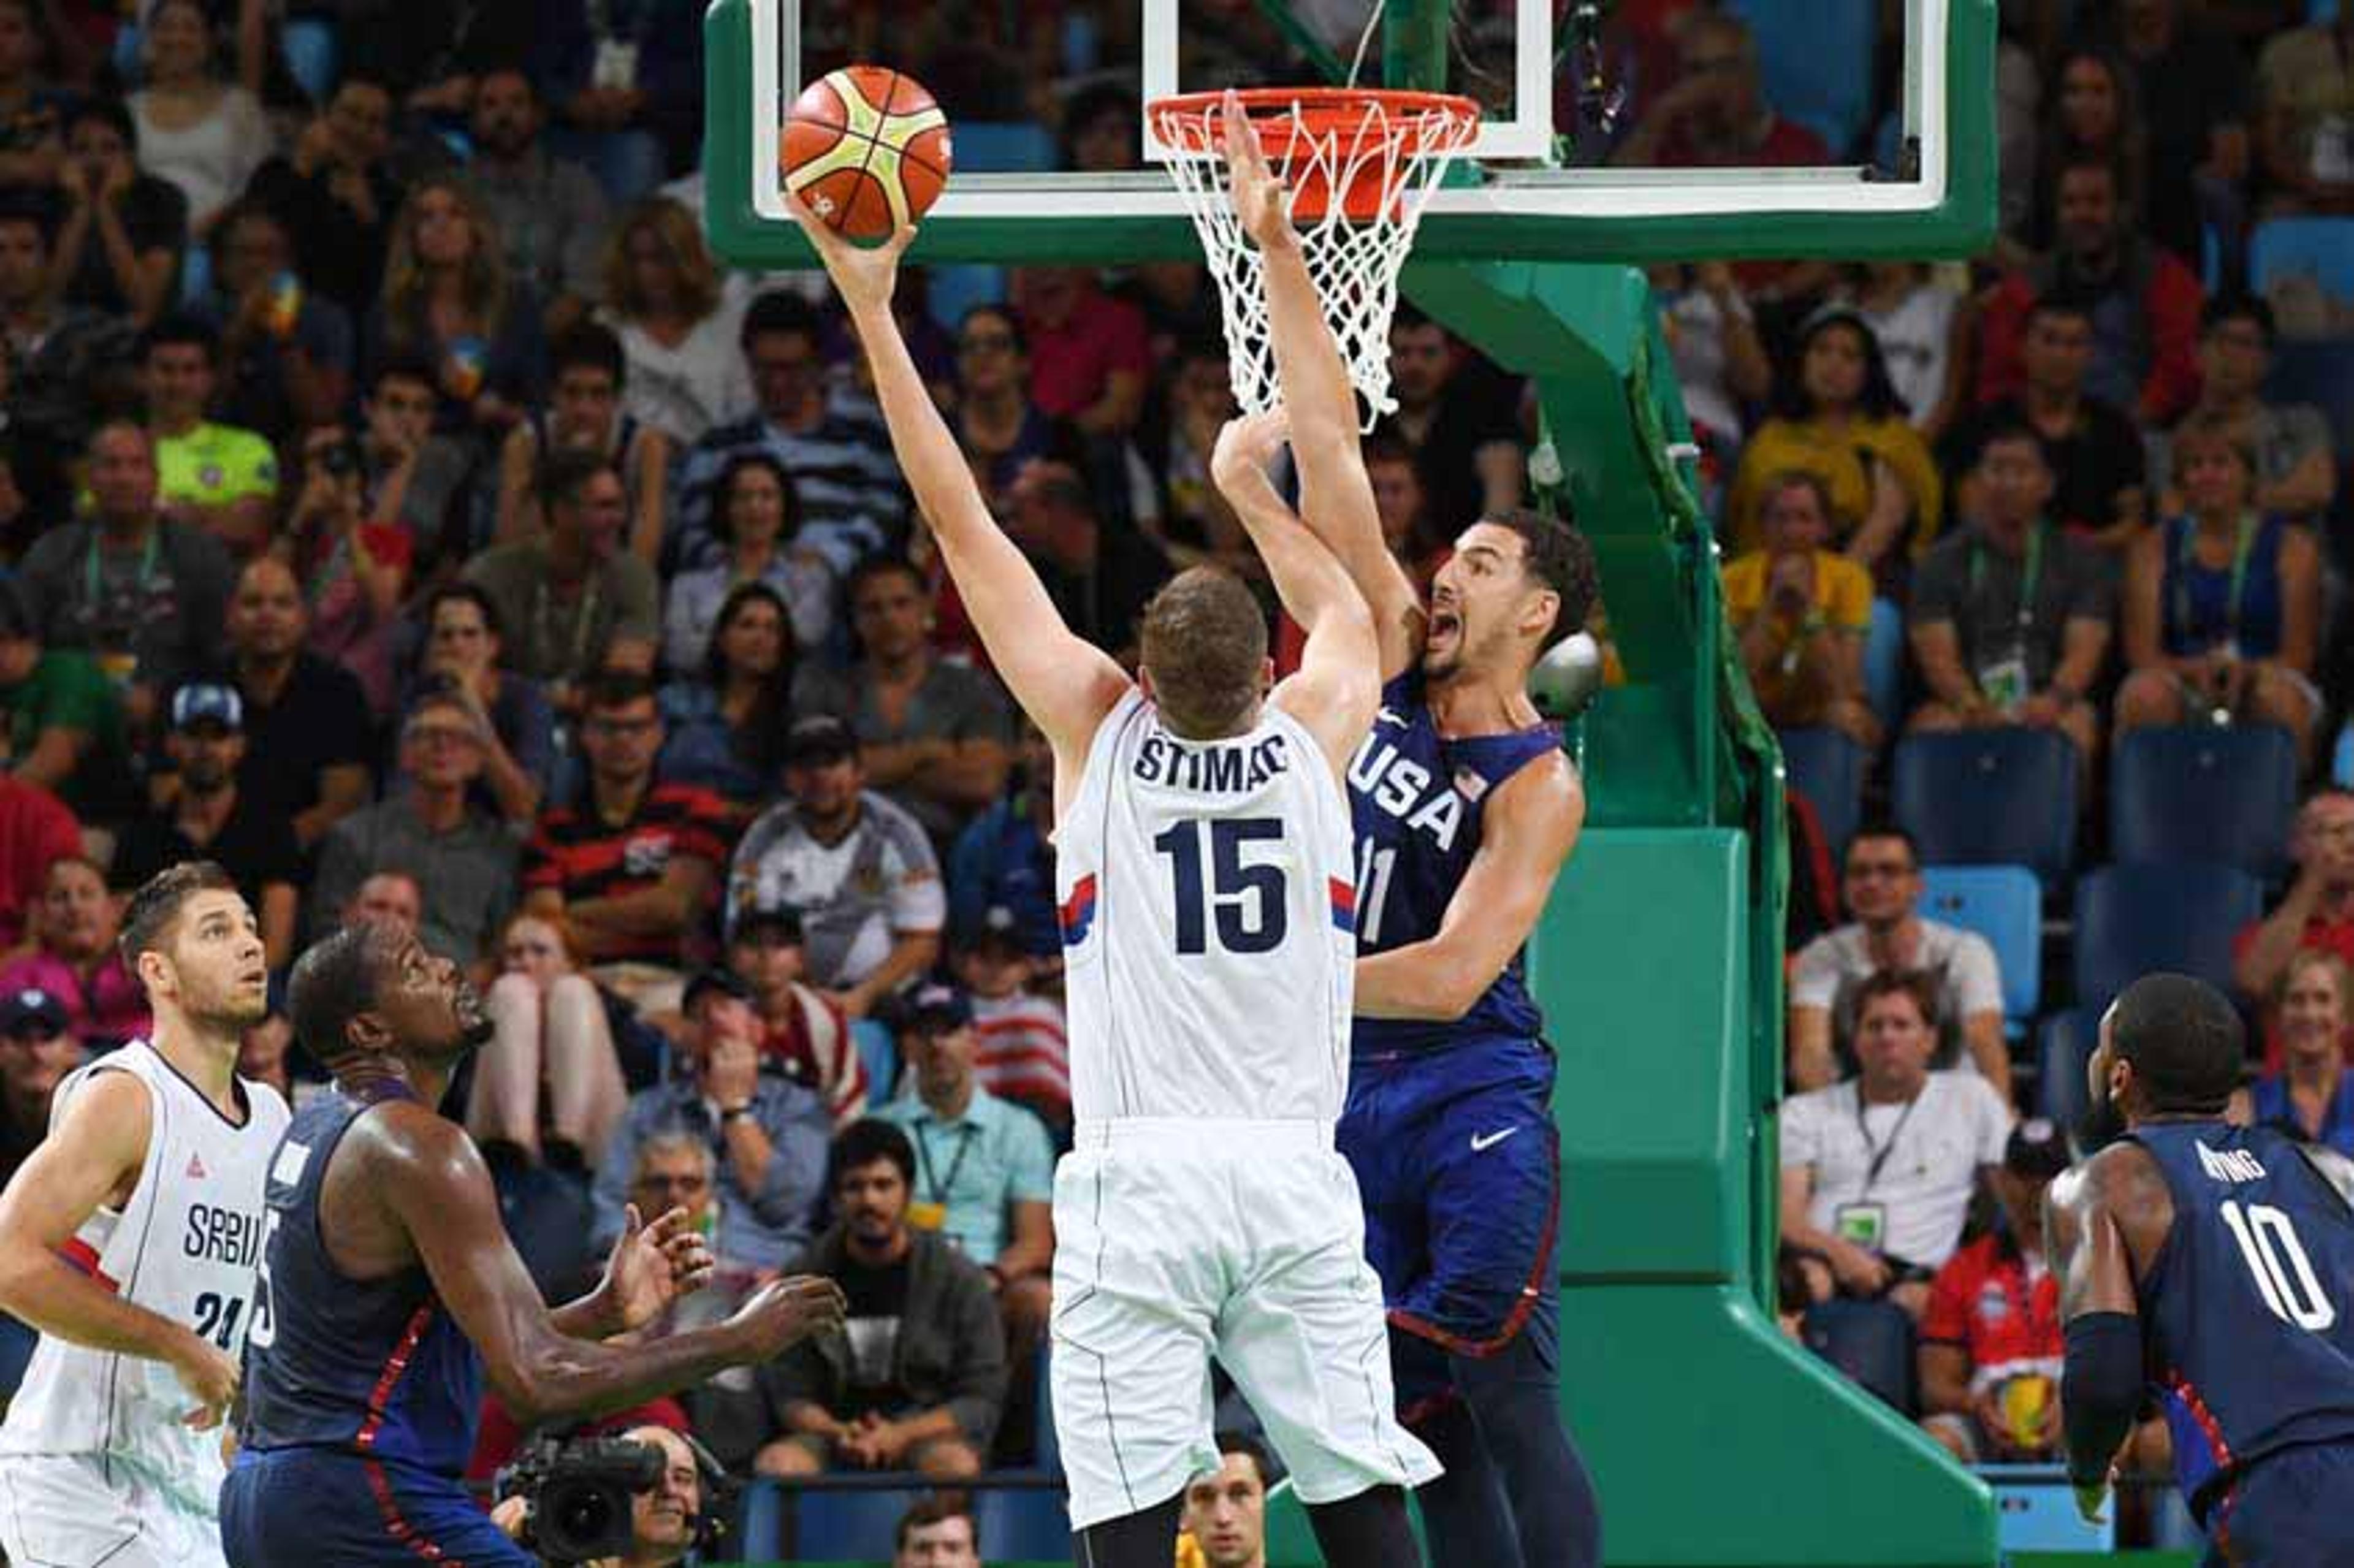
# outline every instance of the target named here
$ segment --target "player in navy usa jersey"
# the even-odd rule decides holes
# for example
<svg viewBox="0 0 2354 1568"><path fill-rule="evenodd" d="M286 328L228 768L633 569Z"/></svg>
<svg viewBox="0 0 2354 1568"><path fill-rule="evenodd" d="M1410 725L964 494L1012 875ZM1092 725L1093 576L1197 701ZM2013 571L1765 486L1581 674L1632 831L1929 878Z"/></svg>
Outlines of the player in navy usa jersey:
<svg viewBox="0 0 2354 1568"><path fill-rule="evenodd" d="M2067 1339L2062 1400L2071 1478L2088 1519L2104 1507L2115 1460L2146 1391L2159 1402L2168 1425L2179 1489L2212 1544L2208 1563L2282 1568L2354 1563L2354 1211L2285 1134L2222 1119L2244 1055L2242 1024L2227 999L2200 980L2155 974L2134 983L2108 1011L2088 1070L2094 1108L2088 1132L2118 1137L2052 1185L2046 1230Z"/></svg>
<svg viewBox="0 0 2354 1568"><path fill-rule="evenodd" d="M1384 541L1356 441L1353 395L1337 375L1307 387L1284 381L1295 429L1345 429L1348 440L1295 440L1302 519L1340 558L1373 613L1384 687L1375 724L1351 768L1359 948L1351 1082L1338 1144L1355 1170L1365 1206L1368 1251L1388 1298L1399 1400L1448 1473L1418 1491L1437 1562L1500 1568L1598 1563L1600 1525L1591 1484L1560 1420L1557 1379L1557 1145L1550 1107L1555 1062L1522 975L1522 950L1584 821L1583 790L1554 727L1542 721L1526 690L1539 656L1583 625L1597 589L1592 546L1569 523L1521 509L1480 518L1460 532L1426 609ZM1271 331L1279 355L1310 354L1324 335L1315 288L1295 249L1262 247ZM1229 149L1238 210L1275 183L1252 142ZM1305 420L1299 399L1326 386L1344 404Z"/></svg>
<svg viewBox="0 0 2354 1568"><path fill-rule="evenodd" d="M532 1561L474 1506L461 1484L485 1379L526 1425L622 1408L703 1380L727 1366L758 1363L842 1318L843 1298L832 1281L804 1277L774 1282L720 1325L624 1348L599 1341L648 1322L710 1274L710 1254L676 1209L643 1225L633 1207L597 1290L564 1308L546 1308L504 1232L486 1165L462 1129L437 1112L453 1068L491 1030L480 999L450 961L428 956L411 933L365 923L324 939L296 964L288 1003L298 1034L335 1075L335 1088L296 1116L272 1162L265 1200L262 1287L250 1329L239 1454L221 1489L221 1540L233 1568L464 1562L478 1568L523 1568Z"/></svg>

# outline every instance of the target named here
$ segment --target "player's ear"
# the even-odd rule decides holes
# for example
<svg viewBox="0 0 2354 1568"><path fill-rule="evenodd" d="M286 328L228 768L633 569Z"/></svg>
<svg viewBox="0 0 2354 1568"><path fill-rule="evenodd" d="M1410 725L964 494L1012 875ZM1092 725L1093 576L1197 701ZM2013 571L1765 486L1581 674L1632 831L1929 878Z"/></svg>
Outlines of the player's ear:
<svg viewBox="0 0 2354 1568"><path fill-rule="evenodd" d="M391 1034L379 1015L371 1010L364 1010L354 1014L345 1024L345 1039L357 1050L371 1054L381 1054L387 1049L391 1042Z"/></svg>
<svg viewBox="0 0 2354 1568"><path fill-rule="evenodd" d="M1271 691L1276 680L1275 664L1272 655L1262 659L1258 680L1259 693L1263 698Z"/></svg>
<svg viewBox="0 0 2354 1568"><path fill-rule="evenodd" d="M1531 593L1524 599L1518 628L1523 635L1543 639L1551 630L1559 614L1561 596L1552 588L1541 588Z"/></svg>
<svg viewBox="0 0 2354 1568"><path fill-rule="evenodd" d="M1153 681L1149 670L1140 662L1136 669L1136 677L1140 692L1147 701L1157 705L1157 694Z"/></svg>
<svg viewBox="0 0 2354 1568"><path fill-rule="evenodd" d="M133 967L140 980L150 994L171 995L175 990L175 977L168 959L161 952L151 947L138 953Z"/></svg>

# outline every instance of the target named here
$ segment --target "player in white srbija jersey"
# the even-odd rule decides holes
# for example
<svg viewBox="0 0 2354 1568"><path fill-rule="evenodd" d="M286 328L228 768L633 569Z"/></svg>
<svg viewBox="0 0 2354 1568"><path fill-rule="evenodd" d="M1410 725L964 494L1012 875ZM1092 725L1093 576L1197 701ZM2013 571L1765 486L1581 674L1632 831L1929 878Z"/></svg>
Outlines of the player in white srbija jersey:
<svg viewBox="0 0 2354 1568"><path fill-rule="evenodd" d="M1280 415L1239 420L1220 436L1213 473L1258 548L1283 604L1309 635L1299 671L1270 694L1265 613L1235 577L1211 568L1179 574L1144 611L1137 680L1071 631L1024 556L996 526L910 355L890 309L898 260L914 231L861 251L800 212L866 351L898 459L993 665L1055 749L1059 898L1068 971L1076 1147L1056 1171L1053 1388L1078 1561L1091 1568L1168 1568L1187 1482L1220 1464L1211 1428L1210 1362L1216 1356L1267 1422L1330 1563L1373 1568L1419 1564L1402 1489L1437 1476L1437 1461L1395 1422L1379 1283L1366 1262L1356 1183L1332 1145L1345 1086L1353 901L1344 772L1378 703L1371 618L1337 561L1275 495L1265 465L1287 433ZM1285 376L1341 374L1329 337L1314 366L1282 366ZM1361 467L1356 495L1303 497L1305 504L1373 505Z"/></svg>
<svg viewBox="0 0 2354 1568"><path fill-rule="evenodd" d="M240 1033L267 1014L267 959L253 915L225 872L207 862L161 872L132 898L122 944L146 989L155 1021L152 1042L134 1042L74 1073L55 1092L49 1135L0 1194L0 1306L43 1334L0 1431L0 1540L13 1562L70 1568L186 1568L223 1563L216 1510L224 1469L217 1425L236 1393L241 1352L253 1319L268 1309L260 1281L267 1167L290 1115L276 1090L234 1075Z"/></svg>

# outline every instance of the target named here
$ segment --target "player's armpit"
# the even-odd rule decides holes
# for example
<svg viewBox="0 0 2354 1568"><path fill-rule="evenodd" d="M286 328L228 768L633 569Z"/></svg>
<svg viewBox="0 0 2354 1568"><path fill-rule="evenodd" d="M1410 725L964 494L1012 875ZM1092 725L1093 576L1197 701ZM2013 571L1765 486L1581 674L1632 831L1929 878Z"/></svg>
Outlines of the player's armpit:
<svg viewBox="0 0 2354 1568"><path fill-rule="evenodd" d="M1432 938L1358 960L1355 1012L1367 1017L1454 1021L1469 1010L1528 939L1543 911L1558 873L1575 843L1585 813L1582 784L1565 755L1557 751L1529 763L1489 795L1479 849Z"/></svg>

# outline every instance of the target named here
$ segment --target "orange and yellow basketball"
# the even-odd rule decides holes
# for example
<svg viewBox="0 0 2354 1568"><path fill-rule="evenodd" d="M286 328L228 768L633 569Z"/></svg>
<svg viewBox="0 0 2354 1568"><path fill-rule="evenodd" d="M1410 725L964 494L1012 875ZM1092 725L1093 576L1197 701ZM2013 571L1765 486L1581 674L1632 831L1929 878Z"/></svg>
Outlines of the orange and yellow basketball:
<svg viewBox="0 0 2354 1568"><path fill-rule="evenodd" d="M885 68L854 64L828 73L799 94L785 122L781 160L788 189L801 196L830 228L854 241L885 239L901 224L918 220L938 197L949 175L951 154L947 119L929 92L907 75Z"/></svg>

